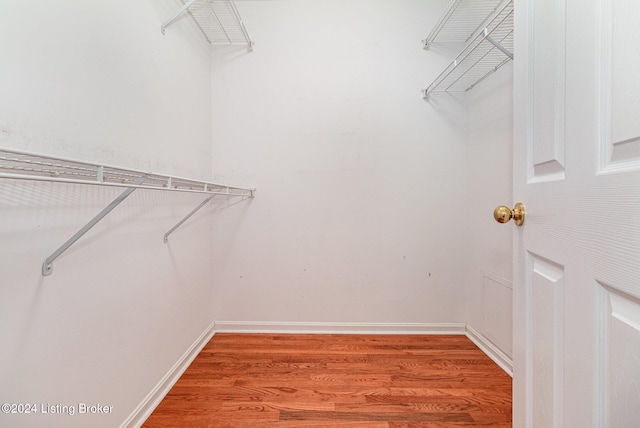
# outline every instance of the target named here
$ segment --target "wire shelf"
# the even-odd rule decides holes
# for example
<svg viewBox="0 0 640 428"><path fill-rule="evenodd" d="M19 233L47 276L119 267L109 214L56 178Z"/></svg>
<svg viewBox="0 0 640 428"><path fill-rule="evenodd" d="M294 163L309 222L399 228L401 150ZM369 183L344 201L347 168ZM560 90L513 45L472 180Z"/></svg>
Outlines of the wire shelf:
<svg viewBox="0 0 640 428"><path fill-rule="evenodd" d="M479 30L484 27L483 22L496 11L500 4L500 0L451 0L447 9L436 24L423 43L426 49L433 42L461 42L468 43Z"/></svg>
<svg viewBox="0 0 640 428"><path fill-rule="evenodd" d="M110 203L48 257L44 260L41 271L43 276L51 275L53 271L53 263L83 236L137 189L152 189L183 192L206 193L208 197L181 220L164 235L164 242L168 244L168 237L185 222L217 195L251 198L255 197L255 189L244 188L184 178L168 176L74 160L55 157L3 148L0 148L0 178L17 179L123 187L127 189Z"/></svg>
<svg viewBox="0 0 640 428"><path fill-rule="evenodd" d="M128 169L31 153L4 148L0 148L0 178L20 179L72 183L114 186L213 194L220 194L230 196L253 197L256 189L238 187L221 184Z"/></svg>
<svg viewBox="0 0 640 428"><path fill-rule="evenodd" d="M453 62L423 91L425 97L436 92L465 92L471 89L513 58L513 27L514 9L512 0L508 0L502 4L500 8L484 22L484 27L480 29Z"/></svg>
<svg viewBox="0 0 640 428"><path fill-rule="evenodd" d="M187 12L193 17L203 34L210 44L214 45L223 44L246 44L250 50L253 46L253 42L249 36L233 0L183 0L184 6L171 18L162 24L161 29L162 33L165 34L165 29L184 13Z"/></svg>

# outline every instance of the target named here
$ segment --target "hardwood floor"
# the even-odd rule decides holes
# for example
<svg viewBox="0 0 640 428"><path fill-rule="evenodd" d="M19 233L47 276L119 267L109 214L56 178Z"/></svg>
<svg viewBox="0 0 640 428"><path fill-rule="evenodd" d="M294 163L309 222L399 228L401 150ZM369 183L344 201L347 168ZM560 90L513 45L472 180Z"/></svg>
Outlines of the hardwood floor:
<svg viewBox="0 0 640 428"><path fill-rule="evenodd" d="M143 426L147 428L186 427L363 427L377 428L473 426L511 427L511 378L464 336L374 335L315 335L216 334L194 361Z"/></svg>

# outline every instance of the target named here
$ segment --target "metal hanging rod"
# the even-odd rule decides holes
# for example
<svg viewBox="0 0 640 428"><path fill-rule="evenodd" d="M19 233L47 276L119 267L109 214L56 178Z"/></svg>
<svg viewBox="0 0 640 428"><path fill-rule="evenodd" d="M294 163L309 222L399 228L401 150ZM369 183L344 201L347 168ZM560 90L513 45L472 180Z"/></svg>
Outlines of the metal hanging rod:
<svg viewBox="0 0 640 428"><path fill-rule="evenodd" d="M242 20L233 0L183 0L184 6L178 10L175 14L161 25L161 32L165 35L165 30L169 26L181 16L185 13L189 13L193 17L203 34L210 44L246 44L249 50L253 49L254 42L251 39Z"/></svg>
<svg viewBox="0 0 640 428"><path fill-rule="evenodd" d="M435 92L465 92L471 89L513 58L513 21L514 15L513 0L506 0L500 6L485 22L485 25L472 39L455 59L422 93L425 98Z"/></svg>
<svg viewBox="0 0 640 428"><path fill-rule="evenodd" d="M193 215L215 196L220 195L231 197L254 198L256 188L245 188L170 176L156 174L135 170L49 156L0 147L0 178L32 180L40 181L125 187L125 191L121 194L48 257L42 264L42 276L52 275L54 261L137 189L144 189L208 194L208 198L164 235L164 240L189 218Z"/></svg>

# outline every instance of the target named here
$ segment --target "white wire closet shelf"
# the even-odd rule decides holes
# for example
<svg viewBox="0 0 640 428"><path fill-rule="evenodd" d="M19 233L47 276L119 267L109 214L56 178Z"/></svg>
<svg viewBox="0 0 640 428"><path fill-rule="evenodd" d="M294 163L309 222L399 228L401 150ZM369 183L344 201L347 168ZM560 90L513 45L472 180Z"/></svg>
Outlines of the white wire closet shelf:
<svg viewBox="0 0 640 428"><path fill-rule="evenodd" d="M206 199L164 234L164 242L168 243L168 237L178 228L216 196L251 198L255 196L256 188L246 188L152 173L136 170L110 166L94 163L61 158L0 147L0 179L34 180L38 181L123 187L127 189L122 193L75 234L44 260L42 267L42 275L46 276L52 274L53 262L86 233L137 189L144 189L207 194Z"/></svg>
<svg viewBox="0 0 640 428"><path fill-rule="evenodd" d="M254 196L255 189L238 187L216 183L153 173L104 165L96 163L73 160L0 147L0 178L24 179L31 180L127 187L172 191L189 192L250 197ZM135 184L141 179L145 180L140 184Z"/></svg>
<svg viewBox="0 0 640 428"><path fill-rule="evenodd" d="M186 12L191 15L210 44L214 45L223 44L244 44L251 50L254 44L247 31L233 0L183 0L184 6L177 11L173 16L161 25L161 30L164 35L165 29Z"/></svg>
<svg viewBox="0 0 640 428"><path fill-rule="evenodd" d="M473 36L471 40L453 62L423 91L424 97L439 92L459 93L468 91L502 66L513 59L513 21L514 15L513 0L507 0L483 23L483 27Z"/></svg>
<svg viewBox="0 0 640 428"><path fill-rule="evenodd" d="M468 43L471 39L483 26L482 24L497 10L500 5L501 0L451 0L446 10L427 37L423 42L424 47L428 48L431 43L436 42L453 43Z"/></svg>

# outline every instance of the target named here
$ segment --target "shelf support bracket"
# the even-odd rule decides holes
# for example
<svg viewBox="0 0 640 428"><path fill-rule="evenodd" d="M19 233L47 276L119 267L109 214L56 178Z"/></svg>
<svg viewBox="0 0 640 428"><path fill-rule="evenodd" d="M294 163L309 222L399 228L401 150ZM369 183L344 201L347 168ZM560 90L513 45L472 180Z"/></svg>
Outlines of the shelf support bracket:
<svg viewBox="0 0 640 428"><path fill-rule="evenodd" d="M485 27L483 31L484 38L492 44L499 50L502 52L512 60L514 58L513 54L506 49L496 41L488 35L488 31Z"/></svg>
<svg viewBox="0 0 640 428"><path fill-rule="evenodd" d="M42 266L42 275L45 276L51 275L53 271L53 262L78 240L114 209L117 206L136 190L137 188L133 187L127 189L115 199L88 223L69 239L45 260ZM135 183L135 185L142 185L147 179L147 177L140 177Z"/></svg>
<svg viewBox="0 0 640 428"><path fill-rule="evenodd" d="M165 29L170 25L186 11L187 11L196 0L191 0L188 2L181 8L169 19L163 23L162 22L161 29L161 33L165 35Z"/></svg>
<svg viewBox="0 0 640 428"><path fill-rule="evenodd" d="M178 228L198 211L203 207L212 199L217 195L213 194L207 198L188 214L174 226L164 235L164 244L168 243L168 238L170 234L171 234Z"/></svg>

